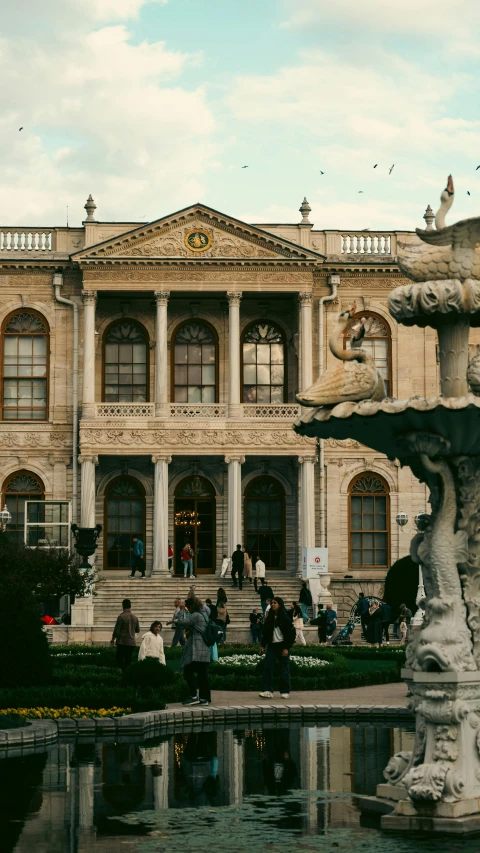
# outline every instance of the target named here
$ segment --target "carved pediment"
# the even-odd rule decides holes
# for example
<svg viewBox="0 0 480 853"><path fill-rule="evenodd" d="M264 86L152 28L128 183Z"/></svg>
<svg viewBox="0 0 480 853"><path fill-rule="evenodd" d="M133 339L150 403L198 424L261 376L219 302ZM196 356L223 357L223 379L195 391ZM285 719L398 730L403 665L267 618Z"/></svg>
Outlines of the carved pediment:
<svg viewBox="0 0 480 853"><path fill-rule="evenodd" d="M107 259L111 260L180 258L190 260L212 259L273 260L285 259L302 260L318 260L323 256L257 228L222 215L203 206L195 206L172 216L140 227L84 249L73 256L78 261Z"/></svg>

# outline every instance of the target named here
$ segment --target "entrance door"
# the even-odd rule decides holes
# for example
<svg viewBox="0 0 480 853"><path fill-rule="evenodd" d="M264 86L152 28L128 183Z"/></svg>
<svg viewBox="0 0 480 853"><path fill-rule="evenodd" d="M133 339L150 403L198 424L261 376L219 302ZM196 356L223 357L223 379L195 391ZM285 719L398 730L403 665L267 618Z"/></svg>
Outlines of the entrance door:
<svg viewBox="0 0 480 853"><path fill-rule="evenodd" d="M133 538L141 539L145 545L145 495L141 482L129 476L120 476L111 482L108 486L105 499L105 538L104 567L109 569L126 568L132 568L132 552Z"/></svg>
<svg viewBox="0 0 480 853"><path fill-rule="evenodd" d="M215 493L210 481L197 475L193 475L181 481L175 491L174 521L175 525L174 562L176 574L183 574L183 563L180 557L181 552L185 544L189 543L194 551L194 574L210 574L215 572L215 529L216 507Z"/></svg>

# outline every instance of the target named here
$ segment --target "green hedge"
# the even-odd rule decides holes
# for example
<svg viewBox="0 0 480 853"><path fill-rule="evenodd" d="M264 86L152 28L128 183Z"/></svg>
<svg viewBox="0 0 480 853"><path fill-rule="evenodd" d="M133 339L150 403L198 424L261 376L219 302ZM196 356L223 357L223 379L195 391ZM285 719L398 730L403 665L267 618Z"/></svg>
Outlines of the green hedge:
<svg viewBox="0 0 480 853"><path fill-rule="evenodd" d="M39 707L58 708L78 706L94 709L119 707L124 708L131 708L133 712L152 710L160 710L166 707L163 692L150 688L139 690L133 688L111 687L69 687L48 686L39 687L7 688L0 690L0 708L24 708Z"/></svg>

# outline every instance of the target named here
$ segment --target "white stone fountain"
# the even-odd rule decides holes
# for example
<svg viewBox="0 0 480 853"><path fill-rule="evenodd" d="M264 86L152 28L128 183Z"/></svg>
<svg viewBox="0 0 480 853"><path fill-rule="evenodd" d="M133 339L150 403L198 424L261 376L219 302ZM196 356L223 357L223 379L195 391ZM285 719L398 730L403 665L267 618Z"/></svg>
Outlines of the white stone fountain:
<svg viewBox="0 0 480 853"><path fill-rule="evenodd" d="M380 401L339 397L337 403L314 409L294 425L297 432L306 436L353 438L408 467L429 486L431 512L412 541L411 554L422 565L425 588L425 619L407 648L407 667L402 673L411 690L410 706L416 717L416 742L412 753L400 753L391 759L384 773L386 782L377 788L378 806L389 812L382 817L382 828L462 833L480 830L480 399L468 390L467 373L471 388L479 393L477 357L468 365L469 326L480 326L480 217L444 227L444 214L453 202L453 183L450 177L436 218L437 230L416 231L426 246L404 246L397 262L406 276L416 282L396 288L389 297L389 311L399 324L435 327L439 341L441 384L440 395L430 400L415 396L406 400L384 399Z"/></svg>

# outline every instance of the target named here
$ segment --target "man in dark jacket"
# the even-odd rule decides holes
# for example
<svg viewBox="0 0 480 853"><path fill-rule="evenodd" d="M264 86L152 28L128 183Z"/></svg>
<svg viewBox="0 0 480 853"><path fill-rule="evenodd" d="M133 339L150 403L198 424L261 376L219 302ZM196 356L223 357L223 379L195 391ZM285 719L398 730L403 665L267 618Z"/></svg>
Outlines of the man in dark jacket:
<svg viewBox="0 0 480 853"><path fill-rule="evenodd" d="M261 580L261 584L257 591L259 595L263 613L264 615L267 607L267 599L273 599L274 595L272 588L266 584L266 581L263 577Z"/></svg>
<svg viewBox="0 0 480 853"><path fill-rule="evenodd" d="M312 596L306 581L302 581L302 586L299 595L299 602L301 607L304 625L308 622L308 607L312 606Z"/></svg>
<svg viewBox="0 0 480 853"><path fill-rule="evenodd" d="M254 608L250 614L250 626L252 637L252 641L255 643L259 642L261 638L263 622L263 618L262 614L258 608Z"/></svg>
<svg viewBox="0 0 480 853"><path fill-rule="evenodd" d="M366 631L368 619L369 603L368 599L365 597L363 592L358 593L358 599L355 611L356 615L360 617L362 633L366 640Z"/></svg>
<svg viewBox="0 0 480 853"><path fill-rule="evenodd" d="M117 664L124 672L130 664L136 643L135 634L140 632L140 628L138 620L131 610L131 603L129 599L124 599L122 603L123 612L117 618L111 641L111 645L116 644L116 656Z"/></svg>
<svg viewBox="0 0 480 853"><path fill-rule="evenodd" d="M386 643L389 644L389 628L391 621L392 610L391 606L387 604L383 599L381 602L381 612L382 628Z"/></svg>
<svg viewBox="0 0 480 853"><path fill-rule="evenodd" d="M237 587L237 581L236 577L238 572L238 586L241 591L242 589L243 581L244 557L244 553L240 544L237 544L237 549L233 552L232 557L232 568L231 575L232 573L233 586Z"/></svg>

